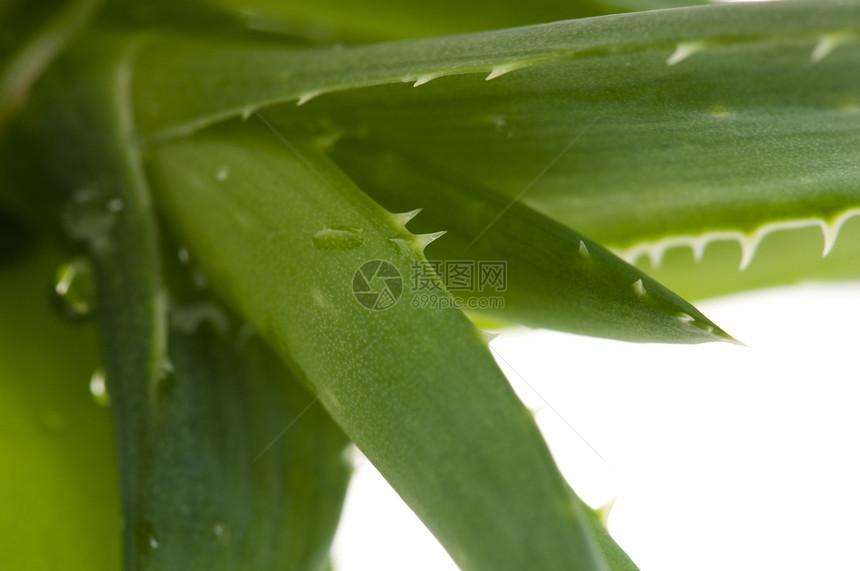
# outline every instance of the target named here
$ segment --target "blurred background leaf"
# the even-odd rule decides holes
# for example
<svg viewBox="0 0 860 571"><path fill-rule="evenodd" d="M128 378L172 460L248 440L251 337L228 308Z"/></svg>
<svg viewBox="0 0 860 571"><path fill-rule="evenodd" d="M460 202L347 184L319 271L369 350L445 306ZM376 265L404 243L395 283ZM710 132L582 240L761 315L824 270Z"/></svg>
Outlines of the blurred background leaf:
<svg viewBox="0 0 860 571"><path fill-rule="evenodd" d="M122 503L124 569L231 569L244 565L316 570L324 564L337 522L350 471L342 454L348 440L321 409L305 411L312 398L256 338L223 310L206 293L187 283L193 279L176 257L176 247L161 256L168 243L160 233L137 150L132 141L127 89L129 42L125 37L93 35L62 56L60 65L43 78L20 124L21 146L41 160L21 167L42 184L31 189L30 203L48 200L41 217L61 221L66 241L93 263L95 287L94 299L102 335L107 390L114 416ZM301 421L257 462L253 461L279 431L301 416Z"/></svg>
<svg viewBox="0 0 860 571"><path fill-rule="evenodd" d="M671 0L538 0L527 2L502 2L487 0L460 2L453 0L441 0L431 3L414 0L382 0L373 3L373 8L341 0L322 0L309 4L271 0L252 0L239 3L232 0L207 0L211 5L219 7L244 19L251 28L285 34L301 34L318 41L375 41L465 33L519 26L622 12L658 9L703 3L699 1Z"/></svg>
<svg viewBox="0 0 860 571"><path fill-rule="evenodd" d="M52 61L81 30L87 25L100 4L100 0L47 0L36 2L25 0L6 0L0 4L0 134L9 119L23 106L30 88Z"/></svg>
<svg viewBox="0 0 860 571"><path fill-rule="evenodd" d="M0 478L0 561L8 569L113 570L120 565L120 516L113 434L109 411L97 404L89 390L90 377L100 365L99 335L92 321L82 323L64 319L60 308L51 303L54 275L59 265L69 260L61 251L41 240L31 247L27 258L0 264L0 412L0 457L4 458Z"/></svg>

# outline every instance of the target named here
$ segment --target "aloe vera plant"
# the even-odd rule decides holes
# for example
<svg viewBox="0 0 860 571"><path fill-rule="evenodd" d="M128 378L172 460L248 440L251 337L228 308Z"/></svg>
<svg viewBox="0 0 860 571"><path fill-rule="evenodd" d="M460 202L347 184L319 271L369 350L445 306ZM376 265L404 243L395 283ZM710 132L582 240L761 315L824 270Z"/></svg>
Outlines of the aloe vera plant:
<svg viewBox="0 0 860 571"><path fill-rule="evenodd" d="M463 569L632 569L636 566L560 474L532 418L497 367L480 326L518 324L637 342L695 343L734 340L687 301L810 277L856 278L860 205L860 2L853 0L683 7L684 2L601 0L435 6L384 1L369 10L336 0L299 6L267 1L198 0L186 4L59 0L38 6L20 0L0 6L4 41L0 71L0 271L3 275L3 453L15 468L3 479L2 560L12 567L167 569L324 569L349 477L344 451L353 443L366 455ZM51 308L39 288L53 275L56 299ZM90 389L110 411L93 404L82 385L93 370Z"/></svg>

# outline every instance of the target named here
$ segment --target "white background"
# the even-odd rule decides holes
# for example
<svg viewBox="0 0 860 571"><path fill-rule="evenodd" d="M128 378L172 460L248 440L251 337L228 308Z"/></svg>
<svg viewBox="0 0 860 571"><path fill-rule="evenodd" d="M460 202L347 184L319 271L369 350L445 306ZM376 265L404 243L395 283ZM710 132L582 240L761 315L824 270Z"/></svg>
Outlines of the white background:
<svg viewBox="0 0 860 571"><path fill-rule="evenodd" d="M505 360L500 365L527 406L540 411L536 417L564 474L583 499L595 508L615 498L609 524L611 533L643 571L860 569L860 508L858 445L860 438L858 351L860 346L860 283L794 286L717 299L697 305L713 321L747 345L709 344L696 346L638 345L543 331L511 330L490 343ZM335 541L334 562L338 571L455 570L456 566L426 529L366 460L356 452L356 474L348 494L343 521ZM580 433L607 462L588 447L572 429Z"/></svg>

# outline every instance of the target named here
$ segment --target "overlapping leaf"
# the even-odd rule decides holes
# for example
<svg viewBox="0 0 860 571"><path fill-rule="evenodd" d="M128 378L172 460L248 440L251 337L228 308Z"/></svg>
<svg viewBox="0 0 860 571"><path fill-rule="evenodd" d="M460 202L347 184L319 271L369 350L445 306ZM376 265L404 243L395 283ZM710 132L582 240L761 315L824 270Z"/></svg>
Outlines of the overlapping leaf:
<svg viewBox="0 0 860 571"><path fill-rule="evenodd" d="M404 279L421 260L420 252L428 237L414 236L403 227L404 217L394 216L373 203L317 149L301 140L280 136L255 119L253 123L160 146L152 151L152 181L160 204L224 296L309 380L320 402L438 538L463 569L521 569L526 568L625 569L633 566L561 478L533 421L494 362L478 330L454 307L416 307Z"/></svg>
<svg viewBox="0 0 860 571"><path fill-rule="evenodd" d="M688 244L697 250L716 239L731 238L735 269L752 261L758 239L773 229L815 225L825 230L827 248L834 242L840 223L857 211L858 78L860 2L797 2L703 7L606 17L476 35L344 49L299 51L225 47L216 51L168 42L142 52L139 70L143 85L178 82L183 88L169 100L157 100L157 90L136 92L142 129L155 138L188 131L225 116L279 101L300 100L302 108L278 110L284 125L312 127L332 137L352 138L390 149L404 149L431 166L514 198L552 161L554 166L521 199L537 209L633 259L653 254L655 261L669 244ZM819 256L765 261L766 272L726 272L725 258L703 268L695 287L686 279L684 293L703 295L778 282L817 272L845 272L857 251L851 250L823 263ZM181 79L200 60L213 62L208 83ZM576 148L555 160L573 139L583 135Z"/></svg>
<svg viewBox="0 0 860 571"><path fill-rule="evenodd" d="M518 260L531 272L508 293L520 321L537 325L579 317L582 332L631 337L701 333L711 325L693 308L570 228L576 229L632 259L650 257L686 294L705 295L812 275L856 275L860 228L850 219L860 211L858 156L860 65L860 1L847 0L697 8L597 18L474 35L355 47L297 49L263 34L236 32L228 18L215 43L201 24L180 39L171 32L144 37L135 57L126 43L96 41L61 63L27 122L49 183L61 191L65 232L85 245L99 268L99 304L120 456L125 558L128 568L268 566L319 568L331 536L347 476L339 455L345 439L313 398L294 384L302 379L465 568L628 568L632 565L560 477L528 414L516 400L473 327L455 309L421 309L403 300L382 311L369 311L358 302L394 291L355 271L365 262L389 262L402 279L411 274L429 237L416 237L354 185L353 179L385 205L426 208L416 225L451 233L434 247L448 259L470 249L476 257ZM184 298L183 287L165 283L157 227L135 138L149 155L162 206L218 289L277 349L291 375L255 341L236 335L236 322L206 293ZM13 45L37 73L70 36L38 33ZM389 31L371 18L355 20L354 35L391 37L425 28L455 30L447 16L436 21L402 18L403 28ZM277 103L269 116L289 137L279 142L260 122L177 140L201 129ZM3 68L0 112L31 82L29 75ZM702 272L690 278L691 256L669 249L677 244L708 255ZM103 26L139 26L146 20L118 15L116 3ZM257 463L252 457L284 425L290 428ZM819 261L821 231L831 256ZM80 16L95 3L70 2ZM543 3L522 7L537 18ZM301 6L284 15L303 21ZM564 317L552 313L566 299ZM184 268L169 271L182 283Z"/></svg>
<svg viewBox="0 0 860 571"><path fill-rule="evenodd" d="M423 209L413 224L427 233L436 228L446 228L446 235L429 246L428 254L463 307L482 317L537 327L635 341L692 343L731 339L693 306L589 239L525 205L471 182L453 177L438 168L411 161L394 152L381 152L365 142L337 145L334 156L365 190L387 207L405 211L419 206ZM503 274L495 284L484 274L500 262Z"/></svg>
<svg viewBox="0 0 860 571"><path fill-rule="evenodd" d="M96 266L99 322L102 333L107 381L117 438L123 523L123 556L125 569L230 569L248 565L259 568L319 569L324 563L349 475L342 456L347 440L322 410L304 412L312 398L258 341L243 334L238 341L230 318L202 294L188 299L181 286L183 273L174 268L170 285L163 278L159 231L137 153L132 145L128 93L128 43L97 36L73 50L43 83L24 128L35 141L52 141L39 153L67 235L82 245ZM280 429L301 417L294 430L256 462L255 458Z"/></svg>

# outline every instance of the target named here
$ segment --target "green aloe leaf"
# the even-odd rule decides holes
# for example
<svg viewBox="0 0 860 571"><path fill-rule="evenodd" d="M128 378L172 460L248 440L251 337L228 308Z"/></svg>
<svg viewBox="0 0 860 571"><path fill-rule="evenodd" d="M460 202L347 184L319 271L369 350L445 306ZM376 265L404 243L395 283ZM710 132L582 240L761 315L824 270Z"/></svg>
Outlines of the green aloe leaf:
<svg viewBox="0 0 860 571"><path fill-rule="evenodd" d="M807 226L823 228L826 240L816 239L819 250L832 246L841 223L858 212L857 93L860 86L860 2L846 1L713 6L621 15L465 36L349 48L292 51L269 47L207 49L191 44L164 43L142 51L138 69L142 85L183 84L180 95L160 100L157 89L136 90L141 129L153 138L175 135L264 104L300 100L301 108L279 107L277 116L285 128L314 128L325 135L371 143L383 149L408 149L412 157L440 170L513 198L519 195L548 163L554 164L522 198L528 205L600 242L632 261L652 254L656 262L668 244L687 244L698 252L704 244L725 238L734 240L731 265L723 255L693 268L689 257L658 275L685 294L700 296L776 283L807 275L857 275L850 260L857 250L850 248L832 261L815 256L755 256L758 239L774 229ZM200 61L211 61L210 83L196 82L189 70ZM553 159L589 125L587 132L570 152ZM763 271L738 272L736 267L760 263ZM176 54L167 66L163 53Z"/></svg>
<svg viewBox="0 0 860 571"><path fill-rule="evenodd" d="M301 139L280 136L255 117L253 122L151 148L151 180L160 205L205 269L213 284L309 382L323 406L433 532L463 569L521 569L526 568L625 569L634 567L559 474L529 412L522 406L493 360L479 331L456 308L414 308L402 280L422 258L420 252L432 236L415 236L404 228L406 217L388 213L366 197L319 149Z"/></svg>
<svg viewBox="0 0 860 571"><path fill-rule="evenodd" d="M736 232L729 232L723 237L719 233L694 235L696 243L708 243L701 258L696 257L692 248L684 243L666 249L659 263L652 262L648 254L639 257L636 265L689 299L695 299L806 280L846 280L860 278L860 266L858 262L860 238L860 219L848 218L838 232L838 240L825 255L821 224L827 226L828 220L826 212L792 221L798 228L779 230L767 233L756 247L754 257L748 267L740 270L738 261L743 259L743 251ZM619 248L619 254L634 258Z"/></svg>
<svg viewBox="0 0 860 571"><path fill-rule="evenodd" d="M339 515L350 472L344 454L347 440L321 407L313 408L313 399L256 335L248 339L246 330L232 326L225 311L208 300L178 304L173 310L169 359L173 369L166 387L160 392L157 410L146 418L149 441L136 452L144 461L145 482L144 529L138 528L137 549L145 568L168 569L179 567L201 569L277 568L319 570L324 565ZM291 428L272 443L285 427Z"/></svg>
<svg viewBox="0 0 860 571"><path fill-rule="evenodd" d="M303 104L320 95L369 86L406 83L423 85L441 77L478 73L496 80L517 69L520 73L504 78L513 81L529 69L541 79L549 79L565 69L554 65L612 61L612 56L632 57L643 52L654 60L649 68L667 68L667 59L690 55L691 43L770 49L779 44L801 41L808 55L821 37L850 38L857 26L856 20L860 5L854 0L836 0L821 2L783 2L765 5L755 4L710 6L609 16L459 36L378 44L366 46L292 49L267 43L222 44L215 47L201 39L155 37L141 49L135 68L134 97L139 129L145 137L162 137L188 132L230 116L249 115L254 108L290 100ZM585 74L586 67L569 78L584 87L602 79ZM634 79L647 70L637 70L631 63L626 71ZM540 82L532 84L532 91L552 92ZM491 82L479 85L502 87L509 81ZM478 94L488 102L492 92ZM673 56L680 43L683 50ZM600 104L601 95L592 95ZM612 91L621 91L622 83Z"/></svg>
<svg viewBox="0 0 860 571"><path fill-rule="evenodd" d="M385 106L376 105L384 87L321 99L313 108L344 138L373 143L384 149L407 149L435 171L448 172L513 197L530 187L521 199L538 210L608 246L684 296L701 297L814 277L857 277L856 216L860 212L856 181L860 175L857 133L860 127L856 95L860 89L860 46L856 34L860 17L855 3L842 21L812 35L772 36L773 19L797 9L789 5L762 12L761 38L724 38L648 52L619 54L555 66L554 76L537 67L511 73L507 84L488 85L475 78L450 78L393 96L387 92ZM588 126L587 133L530 188L537 167L547 164ZM480 100L484 108L463 122L463 108ZM813 23L832 6L816 6L807 10ZM340 112L349 104L349 115Z"/></svg>
<svg viewBox="0 0 860 571"><path fill-rule="evenodd" d="M0 122L4 171L33 171L29 188L48 188L59 209L36 226L64 230L80 251L59 276L74 311L80 312L88 283L66 283L93 264L107 380L116 430L125 563L128 568L322 567L349 475L341 457L348 433L465 568L633 568L629 560L559 475L532 419L511 391L474 326L455 308L420 307L405 282L431 258L500 258L512 263L506 311L490 314L535 325L631 339L694 340L707 338L712 324L681 299L610 254L612 250L692 297L808 277L857 277L860 238L858 180L860 0L701 7L609 16L469 35L351 47L305 48L325 18L341 39L389 38L537 21L561 5L540 1L486 17L479 2L453 19L444 0L435 16L416 16L393 5L388 22L327 3L312 14L302 6L275 8L263 0L244 28L232 2L199 0L188 6L155 0L129 12L121 2L107 3L94 32L56 58L97 8L96 1L51 2L45 15L21 2L0 4L4 35L0 45ZM23 371L41 381L34 396L13 386L9 426L26 437L3 445L22 458L28 442L39 455L26 458L40 483L56 485L48 454L75 476L82 466L57 447L99 429L98 416L84 421L82 396L71 397L60 415L77 425L69 441L53 432L58 414L23 416L15 410L65 404L43 397L48 371L10 360L2 379ZM24 252L17 222L0 209L0 268L12 267ZM38 214L42 194L10 191L3 182L0 199ZM158 224L157 210L173 223L183 246L177 249ZM112 535L109 503L92 513L98 529ZM95 490L110 477L100 470L96 484L71 480L59 490ZM415 222L383 210L372 198L393 209L425 207ZM480 298L467 292L449 295L436 280L444 306ZM93 466L104 466L105 434L94 438ZM596 11L631 9L634 2L593 2ZM117 557L113 547L98 553L86 542L95 565ZM49 563L69 548L64 539L44 555ZM69 522L81 516L83 503L69 502ZM230 302L240 318L221 307L216 294ZM265 105L270 124L253 113ZM450 234L430 245L437 229ZM18 147L18 127L29 141ZM93 368L85 356L74 367Z"/></svg>
<svg viewBox="0 0 860 571"><path fill-rule="evenodd" d="M528 158L533 165L546 165L589 124L584 136L521 198L531 206L609 246L684 295L698 297L786 282L814 275L825 277L857 276L855 216L860 212L856 181L860 175L856 138L860 125L855 96L860 88L860 42L851 40L850 31L856 15L817 37L738 43L715 43L673 65L665 64L677 51L610 56L557 68L557 76L541 76L537 67L519 71L519 80L495 86L464 78L443 79L409 93L404 89L399 103L389 94L385 106L374 105L383 88L349 95L349 117L326 107L344 108L348 94L320 100L315 109L332 125L341 126L341 137L373 142L385 149L403 149L408 138L410 151L439 171L447 171L514 197L529 185L535 172L516 163ZM484 108L470 123L462 120L463 101L476 101L480 91ZM704 265L694 261L707 247Z"/></svg>
<svg viewBox="0 0 860 571"><path fill-rule="evenodd" d="M428 247L427 257L437 262L447 287L465 308L486 318L532 326L633 341L700 342L731 339L695 308L640 271L636 270L596 243L527 206L478 185L449 176L440 169L409 160L393 151L385 153L362 142L335 145L334 157L358 183L385 207L399 211L423 208L413 224L416 230L428 232L445 227L446 235ZM504 281L499 285L483 276L493 261L503 261ZM425 291L420 299L433 300L433 291Z"/></svg>
<svg viewBox="0 0 860 571"><path fill-rule="evenodd" d="M350 472L342 455L348 440L322 410L306 410L313 400L281 363L204 294L189 295L180 270L171 270L171 283L165 283L160 236L137 151L132 144L128 85L129 43L96 36L65 56L57 71L45 77L36 99L40 104L23 127L33 136L61 142L44 152L44 163L67 235L83 246L95 265L98 314L104 349L105 369L118 446L125 569L231 569L247 565L256 568L320 569L325 562ZM278 430L294 422L294 427L283 439L260 456ZM84 135L76 147L65 144L73 135Z"/></svg>

